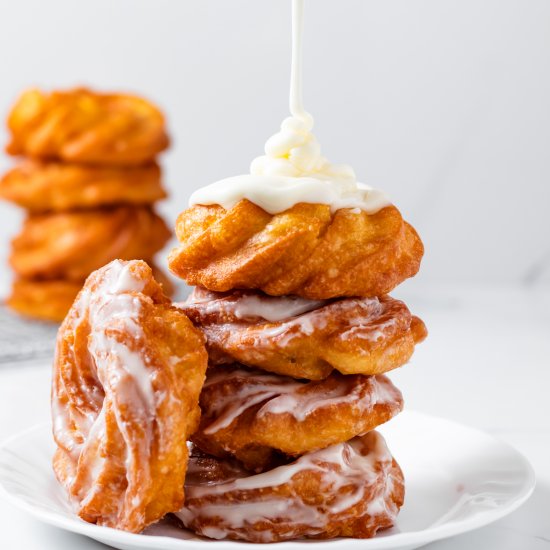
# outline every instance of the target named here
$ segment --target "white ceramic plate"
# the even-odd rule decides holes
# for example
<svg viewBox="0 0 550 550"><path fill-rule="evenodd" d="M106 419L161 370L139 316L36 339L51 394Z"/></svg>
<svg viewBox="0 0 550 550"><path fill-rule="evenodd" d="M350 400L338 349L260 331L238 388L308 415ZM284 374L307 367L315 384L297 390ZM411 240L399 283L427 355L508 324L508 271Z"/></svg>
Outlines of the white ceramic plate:
<svg viewBox="0 0 550 550"><path fill-rule="evenodd" d="M532 493L535 483L533 470L524 457L511 447L482 432L442 419L410 411L406 411L380 429L406 476L406 501L395 527L370 540L344 539L325 541L295 541L276 544L287 550L317 550L341 549L360 550L416 548L433 541L475 529L501 518L519 507ZM10 439L0 447L0 486L9 500L38 519L63 529L82 534L119 549L184 550L244 550L265 549L266 545L206 540L166 523L159 524L145 534L137 535L85 523L72 512L61 489L55 481L51 468L53 445L48 425L41 425Z"/></svg>

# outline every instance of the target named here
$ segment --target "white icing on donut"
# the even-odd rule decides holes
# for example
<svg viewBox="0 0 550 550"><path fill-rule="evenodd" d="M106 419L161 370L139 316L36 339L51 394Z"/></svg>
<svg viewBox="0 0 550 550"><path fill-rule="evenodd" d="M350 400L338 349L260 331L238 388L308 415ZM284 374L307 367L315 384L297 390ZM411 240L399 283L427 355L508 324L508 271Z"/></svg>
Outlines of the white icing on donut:
<svg viewBox="0 0 550 550"><path fill-rule="evenodd" d="M186 482L186 506L176 514L186 526L200 527L203 521L214 520L215 526L208 525L199 533L216 538L223 538L238 529L251 528L256 522L263 522L265 526L257 534L264 543L275 539L270 527L274 521L282 522L290 529L307 526L309 536L322 533L329 520L345 521L352 508L364 501L360 514L355 508L352 517L367 516L364 521L385 513L393 522L398 511L397 506L389 498L395 486L392 471L392 457L382 437L376 432L371 432L365 436L304 455L292 463L258 475L248 475L243 472L240 477L204 483L197 482L191 475ZM276 494L260 495L246 492L292 484L296 475L309 470L318 477L319 493L325 496L324 501L316 506L304 502L297 493L290 497L277 498ZM215 497L227 495L238 491L239 498L220 499Z"/></svg>
<svg viewBox="0 0 550 550"><path fill-rule="evenodd" d="M146 464L153 433L153 424L155 413L155 395L149 370L144 359L124 341L129 333L132 337L132 342L137 346L144 336L138 322L141 309L141 300L135 295L144 289L146 282L133 275L130 269L131 263L114 261L103 269L99 285L92 292L86 285L80 293L74 306L80 314L74 330L78 330L80 323L87 322L90 328L88 340L88 351L97 368L96 372L99 382L112 402L119 430L126 443L126 469L133 469L137 459L132 450L132 436L129 432L129 427L120 414L121 407L134 409L141 420L145 440L137 452L141 454L140 463ZM86 426L88 433L84 432L86 446L97 445L101 434L105 432L105 417L101 411L91 425ZM89 470L97 476L105 462L97 452ZM93 497L95 484L92 484L92 489L82 500L83 505ZM86 397L92 399L87 386L81 385L80 389ZM83 448L74 448L79 454Z"/></svg>
<svg viewBox="0 0 550 550"><path fill-rule="evenodd" d="M202 304L206 313L225 312L230 313L239 319L244 320L263 319L270 322L277 322L287 319L312 311L324 305L327 301L319 300L311 300L295 296L272 296L255 293L249 293L243 292L236 300L226 300L220 299L218 294L203 289L195 288L188 298L182 305Z"/></svg>
<svg viewBox="0 0 550 550"><path fill-rule="evenodd" d="M390 317L385 321L377 324L375 329L373 329L372 324L366 319L361 317L357 317L350 320L351 328L340 334L339 338L342 340L350 340L358 338L372 342L377 342L384 339L387 331L396 325L396 320L394 317Z"/></svg>
<svg viewBox="0 0 550 550"><path fill-rule="evenodd" d="M189 206L198 205L220 205L228 211L245 198L271 214L276 214L284 211L300 203L325 204L331 206L331 212L346 208L354 209L356 213L363 211L369 214L373 214L392 204L384 193L363 183L353 183L353 189L348 185L338 185L338 181L321 179L317 177L296 177L251 174L226 178L199 189L192 194L189 200Z"/></svg>
<svg viewBox="0 0 550 550"><path fill-rule="evenodd" d="M391 404L400 399L400 395L388 378L381 376L361 377L362 384L358 384L355 378L342 377L341 382L333 387L324 387L324 394L319 391L304 392L313 383L251 370L237 369L229 372L221 367L217 372L208 376L204 388L209 388L218 384L232 384L230 393L219 392L208 410L203 412L215 420L203 430L205 434L210 435L229 426L246 410L260 403L264 403L256 414L258 418L271 414L291 414L297 421L302 421L319 409L347 403L362 411L366 411L378 404Z"/></svg>
<svg viewBox="0 0 550 550"><path fill-rule="evenodd" d="M110 269L102 285L92 293L87 290L81 294L79 302L85 301L88 312L88 319L91 329L88 348L96 363L100 361L113 364L117 373L123 372L135 381L141 397L150 411L154 410L155 401L150 372L145 363L145 359L121 340L120 336L130 334L136 344L145 337L138 323L141 307L141 299L132 294L143 291L145 282L134 277L133 279L126 263L120 270ZM132 402L134 396L125 395L124 399ZM116 381L117 385L123 383L121 379ZM129 387L126 391L132 391Z"/></svg>
<svg viewBox="0 0 550 550"><path fill-rule="evenodd" d="M247 383L241 384L237 392L220 398L208 413L217 419L204 429L204 434L212 434L231 425L234 420L247 409L255 405L280 394L297 389L302 383L287 378L240 369L227 373L220 369L216 374L207 377L203 388L207 388L216 384L232 380L244 379Z"/></svg>
<svg viewBox="0 0 550 550"><path fill-rule="evenodd" d="M143 308L151 299L143 293L150 280L141 271L134 273L131 268L134 263L116 260L91 275L76 300L72 310L61 330L73 332L71 382L74 386L69 403L65 403L66 390L61 376L57 373L52 399L52 409L54 433L58 445L67 451L76 465L77 483L69 491L74 499L84 506L102 489L102 473L110 467L102 449L105 440L106 424L105 413L108 408L114 415L118 430L125 444L124 466L127 472L128 489L120 491L118 508L136 505L130 495L140 481L150 479L149 460L155 434L158 407L166 398L166 394L154 388L154 378L157 366L146 354L146 336L141 325L144 313ZM76 478L70 474L67 481L70 488ZM177 361L179 357L175 356L169 360Z"/></svg>
<svg viewBox="0 0 550 550"><path fill-rule="evenodd" d="M132 264L130 262L123 264L120 260L116 262L120 262L118 271L110 276L110 280L106 282L109 294L116 294L128 292L141 292L144 288L144 282L133 275L130 268Z"/></svg>
<svg viewBox="0 0 550 550"><path fill-rule="evenodd" d="M375 344L397 333L400 328L408 329L410 322L410 314L400 315L399 320L393 315L387 314L387 309L402 303L392 300L389 305L377 298L347 298L330 302L310 300L289 296L277 297L242 291L227 295L219 294L201 289L195 289L186 302L179 306L185 311L186 307L196 305L202 317L211 314L220 315L220 320L212 323L206 318L201 323L212 341L224 340L224 346L231 347L241 338L243 323L250 322L252 327L267 321L259 330L249 333L247 338L254 338L253 345L247 340L247 347L252 348L271 344L284 349L294 338L311 335L315 330L324 330L331 315L341 320L341 327L336 338L343 341L358 339ZM369 348L357 347L357 353L368 354ZM271 326L267 323L278 323Z"/></svg>
<svg viewBox="0 0 550 550"><path fill-rule="evenodd" d="M326 302L318 300L310 300L294 296L270 297L252 294L250 295L245 295L235 303L234 314L239 319L248 319L258 317L266 320L270 322L276 322L309 312L319 307Z"/></svg>
<svg viewBox="0 0 550 550"><path fill-rule="evenodd" d="M268 401L258 412L258 416L262 417L268 414L282 414L289 413L299 421L303 421L311 414L321 408L327 408L333 405L337 406L346 403L365 411L376 405L394 403L396 399L396 393L388 379L381 376L373 376L368 379L369 390L367 392L364 386L355 385L351 387L345 384L339 385L322 395L300 393L293 391L284 393Z"/></svg>

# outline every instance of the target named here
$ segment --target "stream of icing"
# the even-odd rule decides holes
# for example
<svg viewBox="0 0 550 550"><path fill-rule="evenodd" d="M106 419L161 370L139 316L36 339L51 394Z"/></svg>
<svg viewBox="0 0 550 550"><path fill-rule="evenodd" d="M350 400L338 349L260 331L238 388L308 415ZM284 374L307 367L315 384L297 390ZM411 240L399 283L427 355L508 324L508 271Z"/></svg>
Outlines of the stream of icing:
<svg viewBox="0 0 550 550"><path fill-rule="evenodd" d="M290 90L290 116L283 121L280 131L267 140L265 147L265 154L252 161L249 174L227 178L197 190L190 197L190 206L200 204L205 205L218 204L229 210L243 199L247 199L272 214L284 211L299 203L328 204L333 212L343 208L359 209L369 213L374 213L391 203L383 193L357 181L353 170L350 166L332 164L321 155L320 145L312 131L314 119L303 107L302 65L303 53L303 22L304 0L292 0L292 60Z"/></svg>
<svg viewBox="0 0 550 550"><path fill-rule="evenodd" d="M305 118L309 115L305 112L303 104L303 43L304 0L292 0L292 53L291 70L290 93L289 101L291 114L295 117L300 118Z"/></svg>

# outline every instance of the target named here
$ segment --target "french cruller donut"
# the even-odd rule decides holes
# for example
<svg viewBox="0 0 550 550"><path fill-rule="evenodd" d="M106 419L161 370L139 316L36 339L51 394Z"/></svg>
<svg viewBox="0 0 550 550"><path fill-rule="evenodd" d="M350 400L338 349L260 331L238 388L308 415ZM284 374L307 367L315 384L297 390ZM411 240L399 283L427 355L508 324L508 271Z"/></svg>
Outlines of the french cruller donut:
<svg viewBox="0 0 550 550"><path fill-rule="evenodd" d="M134 532L181 508L184 500L184 481L188 458L187 437L196 429L200 413L198 402L207 364L207 357L203 337L182 312L173 307L152 275L151 269L142 261L114 261L90 276L59 331L54 364L52 396L53 430L57 448L54 458L54 469L57 477L66 489L80 517L89 522Z"/></svg>
<svg viewBox="0 0 550 550"><path fill-rule="evenodd" d="M345 441L368 431L389 420L402 410L403 404L401 393L384 375L373 376L332 374L323 381L297 380L260 371L253 371L242 368L225 366L208 369L207 378L200 399L202 414L199 430L192 436L192 440L201 450L217 456L235 456L251 470L260 471L276 463L280 454L295 456Z"/></svg>
<svg viewBox="0 0 550 550"><path fill-rule="evenodd" d="M391 455L382 436L374 430L365 435L302 456L293 462L256 475L251 474L231 461L198 455L191 457L186 482L186 501L183 509L176 514L185 526L206 537L217 539L227 538L262 543L282 541L305 537L330 538L341 536L360 538L373 537L378 530L392 527L404 498L404 481L401 469Z"/></svg>
<svg viewBox="0 0 550 550"><path fill-rule="evenodd" d="M412 315L404 303L389 296L369 298L345 298L329 301L309 300L295 296L273 297L257 291L232 291L225 293L216 293L197 287L186 302L178 305L205 334L211 363L218 364L237 362L264 370L297 378L323 379L334 369L344 374L380 374L405 364L411 356L416 345L426 337L426 327L418 317Z"/></svg>

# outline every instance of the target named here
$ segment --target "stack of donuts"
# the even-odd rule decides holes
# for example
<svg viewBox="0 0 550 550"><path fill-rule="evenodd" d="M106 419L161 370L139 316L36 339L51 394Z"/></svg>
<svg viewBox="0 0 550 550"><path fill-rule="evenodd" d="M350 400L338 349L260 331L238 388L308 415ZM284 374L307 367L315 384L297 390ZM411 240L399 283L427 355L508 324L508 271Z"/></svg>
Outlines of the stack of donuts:
<svg viewBox="0 0 550 550"><path fill-rule="evenodd" d="M62 321L88 274L114 259L151 258L167 243L170 233L161 217L154 211L153 204L166 196L161 181L161 171L155 159L168 145L164 117L156 107L142 98L128 95L95 93L85 88L49 93L34 89L22 94L9 115L8 126L11 136L6 152L22 159L0 181L0 196L24 208L28 212L21 231L13 240L10 261L16 276L8 303L16 311L27 316L52 321Z"/></svg>
<svg viewBox="0 0 550 550"><path fill-rule="evenodd" d="M176 229L180 243L169 256L171 271L197 286L185 303L171 304L146 262L115 260L90 275L59 330L53 371L52 410L55 442L54 470L81 518L93 523L138 533L165 516L204 537L269 543L300 538L369 537L393 525L404 500L404 476L377 428L403 410L403 396L384 373L403 365L427 334L423 322L411 314L404 303L387 295L390 289L417 270L423 250L419 238L392 204L373 212L343 207L332 214L329 205L301 203L271 215L245 198L233 207L195 204L179 216Z"/></svg>
<svg viewBox="0 0 550 550"><path fill-rule="evenodd" d="M331 209L330 205L299 203L281 212L270 213L245 198L230 206L194 204L179 216L175 231L181 244L169 254L170 270L197 288L179 307L205 336L210 365L200 397L201 422L191 439L194 446L187 477L185 506L177 515L185 526L206 537L268 542L299 538L368 537L392 525L404 499L404 477L376 427L398 414L404 405L401 393L384 373L404 365L427 333L424 323L410 312L404 303L387 295L396 285L417 272L424 249L417 234L391 203L371 212L354 208Z"/></svg>
<svg viewBox="0 0 550 550"><path fill-rule="evenodd" d="M169 270L195 288L185 302L174 304L164 295L146 262L116 260L90 275L59 331L53 373L52 406L56 451L53 468L81 518L94 523L137 533L165 517L203 537L267 543L302 538L369 537L394 525L405 496L404 474L376 428L402 411L404 398L385 373L404 365L427 334L424 323L389 292L419 269L424 247L418 235L382 193L356 182L350 168L328 164L320 152L305 118L285 120L282 133L269 140L265 150L274 156L253 161L250 174L222 180L195 192L176 222L177 247L168 255Z"/></svg>

